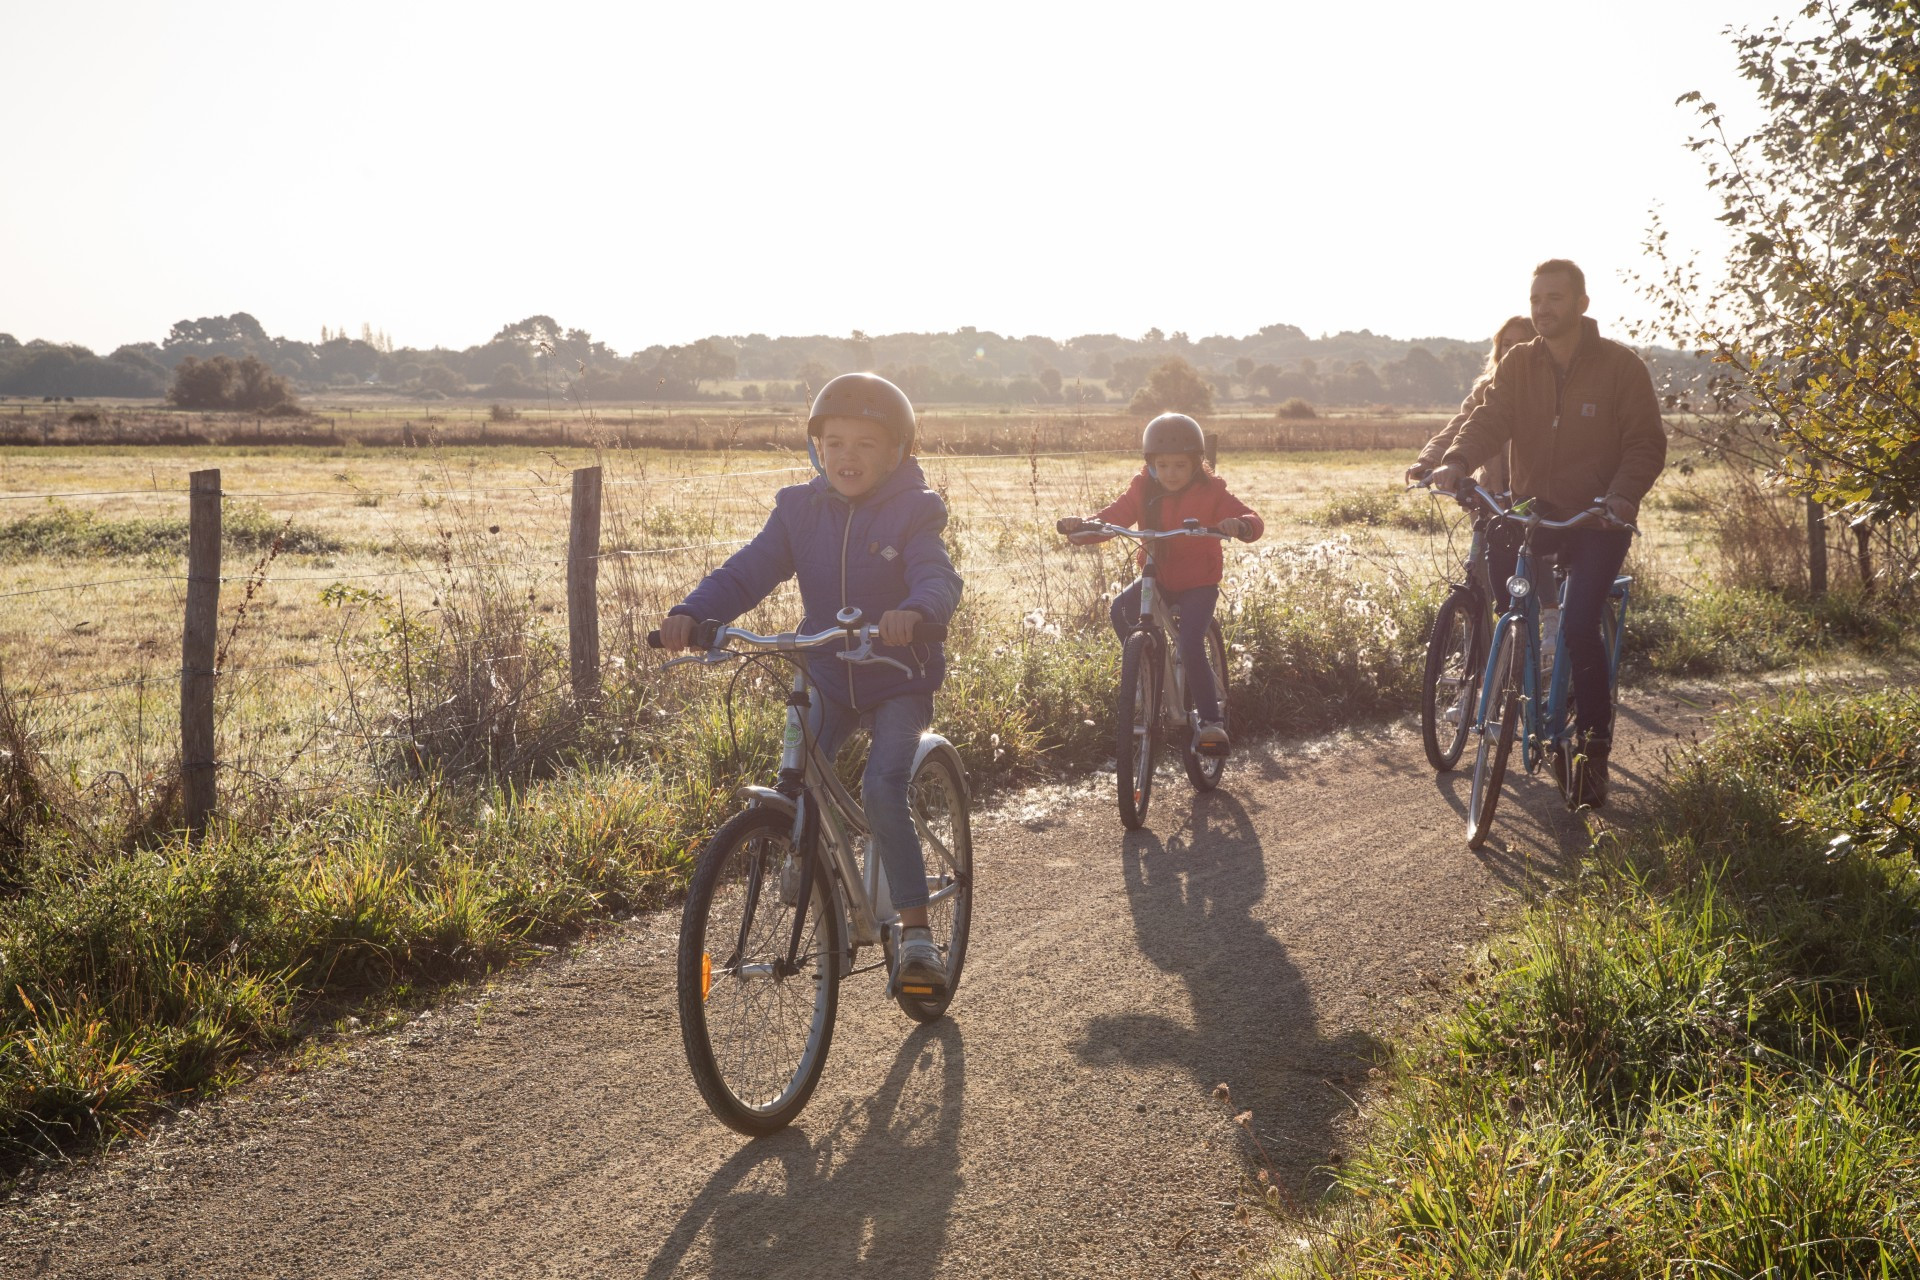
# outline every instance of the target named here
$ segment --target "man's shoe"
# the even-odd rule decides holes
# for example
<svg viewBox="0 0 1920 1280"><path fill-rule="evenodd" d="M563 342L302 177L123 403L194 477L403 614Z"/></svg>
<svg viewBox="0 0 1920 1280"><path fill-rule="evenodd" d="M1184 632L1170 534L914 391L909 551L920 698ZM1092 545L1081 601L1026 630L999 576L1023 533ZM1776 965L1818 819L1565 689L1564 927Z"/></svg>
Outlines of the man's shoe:
<svg viewBox="0 0 1920 1280"><path fill-rule="evenodd" d="M1591 730L1581 734L1574 766L1577 805L1597 809L1605 804L1608 792L1608 762L1611 746L1611 733L1601 730Z"/></svg>
<svg viewBox="0 0 1920 1280"><path fill-rule="evenodd" d="M894 969L892 986L894 994L927 999L938 999L947 992L947 974L942 954L932 938L930 929L923 926L902 928Z"/></svg>
<svg viewBox="0 0 1920 1280"><path fill-rule="evenodd" d="M1195 750L1202 755L1213 756L1225 756L1231 751L1231 742L1222 722L1215 720L1201 720L1198 725L1194 740Z"/></svg>

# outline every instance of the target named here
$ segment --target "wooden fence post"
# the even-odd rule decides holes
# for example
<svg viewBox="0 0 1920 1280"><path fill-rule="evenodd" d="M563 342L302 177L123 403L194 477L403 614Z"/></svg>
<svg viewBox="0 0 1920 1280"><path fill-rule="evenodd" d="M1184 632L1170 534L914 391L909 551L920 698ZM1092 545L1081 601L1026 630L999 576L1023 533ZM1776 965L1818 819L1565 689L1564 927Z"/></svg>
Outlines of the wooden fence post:
<svg viewBox="0 0 1920 1280"><path fill-rule="evenodd" d="M185 601L181 680L181 753L186 826L193 831L202 830L216 803L214 712L216 642L221 562L221 472L215 469L191 472L188 580Z"/></svg>
<svg viewBox="0 0 1920 1280"><path fill-rule="evenodd" d="M602 470L598 466L573 470L567 579L571 685L577 702L585 704L598 699L600 654L597 595Z"/></svg>
<svg viewBox="0 0 1920 1280"><path fill-rule="evenodd" d="M1809 497L1806 506L1806 516L1808 543L1809 588L1812 596L1816 598L1824 596L1828 589L1828 562L1824 513L1823 504Z"/></svg>
<svg viewBox="0 0 1920 1280"><path fill-rule="evenodd" d="M1219 433L1217 429L1215 431L1207 434L1204 439L1204 449L1206 462L1210 469L1216 469L1217 465L1219 445Z"/></svg>

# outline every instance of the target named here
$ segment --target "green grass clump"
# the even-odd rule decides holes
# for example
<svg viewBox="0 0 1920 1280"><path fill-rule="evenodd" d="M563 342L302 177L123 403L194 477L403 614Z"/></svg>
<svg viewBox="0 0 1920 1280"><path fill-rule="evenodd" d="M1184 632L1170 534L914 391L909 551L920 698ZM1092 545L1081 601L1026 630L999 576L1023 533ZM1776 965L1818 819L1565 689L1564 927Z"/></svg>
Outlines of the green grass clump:
<svg viewBox="0 0 1920 1280"><path fill-rule="evenodd" d="M1442 534L1448 530L1452 518L1449 510L1434 502L1410 503L1400 490L1386 491L1354 490L1340 494L1306 517L1307 523L1334 528L1350 526L1394 528L1422 534Z"/></svg>
<svg viewBox="0 0 1920 1280"><path fill-rule="evenodd" d="M284 1041L319 996L363 997L442 979L500 961L595 914L662 900L704 834L708 797L641 769L575 773L524 791L389 793L348 800L282 828L248 833L223 828L190 845L178 840L150 850L90 857L49 842L31 851L23 890L0 909L0 1171L46 1151L123 1132L153 1103L222 1079L242 1050Z"/></svg>
<svg viewBox="0 0 1920 1280"><path fill-rule="evenodd" d="M1869 801L1898 825L1920 787L1920 693L1905 689L1869 695L1795 698L1750 709L1681 761L1645 829L1604 852L1566 901L1539 905L1470 978L1471 996L1404 1050L1363 1149L1340 1172L1325 1231L1304 1254L1275 1261L1271 1274L1345 1276L1920 1276L1920 1237L1911 1225L1920 1195L1920 896L1911 834L1871 846L1845 838L1863 805L1860 778L1871 778Z"/></svg>
<svg viewBox="0 0 1920 1280"><path fill-rule="evenodd" d="M189 521L184 517L158 516L117 519L59 506L0 525L0 560L15 561L32 558L115 558L154 559L186 555L189 541ZM318 530L276 519L256 504L235 504L222 515L222 540L230 550L258 553L270 548L278 538L282 552L305 554L337 553L344 545L339 539Z"/></svg>

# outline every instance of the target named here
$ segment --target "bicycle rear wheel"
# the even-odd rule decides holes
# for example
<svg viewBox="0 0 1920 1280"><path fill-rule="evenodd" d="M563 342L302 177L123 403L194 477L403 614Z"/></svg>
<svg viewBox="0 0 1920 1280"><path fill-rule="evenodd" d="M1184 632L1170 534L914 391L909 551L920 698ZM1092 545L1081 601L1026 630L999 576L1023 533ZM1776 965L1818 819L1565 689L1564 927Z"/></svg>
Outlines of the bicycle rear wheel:
<svg viewBox="0 0 1920 1280"><path fill-rule="evenodd" d="M1127 638L1123 650L1116 713L1116 771L1119 811L1124 827L1138 829L1145 824L1151 797L1155 759L1159 743L1161 659L1158 637L1152 631L1136 631Z"/></svg>
<svg viewBox="0 0 1920 1280"><path fill-rule="evenodd" d="M1487 722L1481 725L1468 808L1468 847L1477 850L1485 844L1499 800L1499 795L1522 709L1522 674L1519 663L1524 660L1525 646L1521 644L1517 627L1509 627L1500 633L1494 660L1489 669L1493 673Z"/></svg>
<svg viewBox="0 0 1920 1280"><path fill-rule="evenodd" d="M677 996L684 1047L697 1086L716 1118L742 1134L763 1135L787 1126L805 1106L820 1078L830 1045L837 1006L842 928L824 869L810 853L796 853L791 842L791 816L774 808L755 808L734 816L715 834L700 859L685 904L677 960Z"/></svg>
<svg viewBox="0 0 1920 1280"><path fill-rule="evenodd" d="M943 953L948 978L946 993L936 1000L903 995L896 996L900 1009L919 1022L933 1022L943 1015L960 981L969 939L973 888L973 870L968 789L961 760L950 748L936 748L921 762L909 784L910 809L921 840L926 867L929 922L934 941Z"/></svg>
<svg viewBox="0 0 1920 1280"><path fill-rule="evenodd" d="M1428 644L1422 686L1421 721L1423 746L1430 765L1441 773L1451 771L1458 763L1471 727L1481 675L1479 651L1485 610L1471 594L1456 589L1439 606Z"/></svg>
<svg viewBox="0 0 1920 1280"><path fill-rule="evenodd" d="M1210 623L1205 640L1206 659L1214 679L1221 723L1231 738L1232 728L1229 709L1226 654L1222 632L1217 619ZM1218 787L1226 762L1226 756L1203 754L1194 749L1191 732L1184 750L1185 769L1192 783L1199 791L1210 791ZM1197 711L1189 677L1188 711L1190 720Z"/></svg>

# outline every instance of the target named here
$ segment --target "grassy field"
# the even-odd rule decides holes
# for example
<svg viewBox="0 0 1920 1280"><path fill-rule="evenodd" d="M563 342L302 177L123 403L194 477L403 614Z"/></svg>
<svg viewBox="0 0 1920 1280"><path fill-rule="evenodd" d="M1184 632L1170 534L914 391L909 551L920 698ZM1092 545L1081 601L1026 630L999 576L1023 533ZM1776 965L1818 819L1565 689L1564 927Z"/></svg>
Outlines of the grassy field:
<svg viewBox="0 0 1920 1280"><path fill-rule="evenodd" d="M265 446L205 445L0 449L0 598L0 797L0 1165L123 1131L157 1101L222 1081L247 1049L293 1038L330 1010L383 1001L508 958L600 915L666 900L743 779L764 777L777 750L781 681L748 671L732 715L722 677L661 671L641 640L667 607L760 525L777 487L808 476L804 458L782 449ZM1466 546L1458 513L1398 487L1408 450L1223 453L1222 474L1270 523L1262 544L1229 548L1225 613L1237 734L1300 734L1407 713L1433 605ZM953 511L948 541L968 584L937 716L980 788L1097 767L1111 755L1115 646L1104 603L1131 574L1121 549L1069 549L1051 529L1057 515L1088 512L1119 491L1138 464L1133 452L933 453L923 463ZM1713 473L1673 469L1649 501L1633 563L1642 583L1632 673L1790 664L1845 637L1898 644L1887 621L1714 585ZM201 839L179 836L177 705L187 473L220 468L225 522L217 750L222 819ZM586 464L606 470L599 599L605 696L589 715L569 696L564 591L570 470ZM751 618L764 631L792 626L797 602L788 586Z"/></svg>

